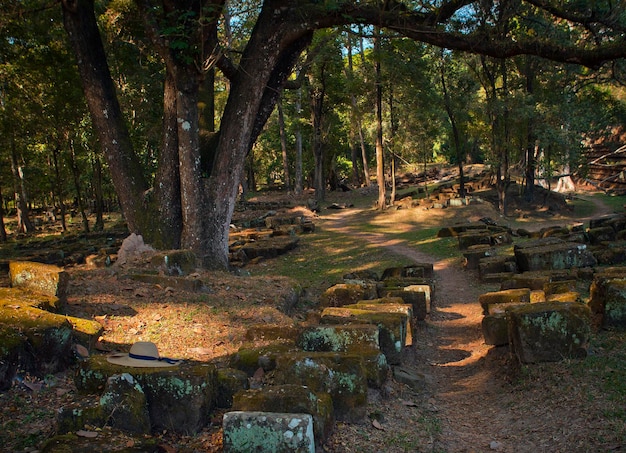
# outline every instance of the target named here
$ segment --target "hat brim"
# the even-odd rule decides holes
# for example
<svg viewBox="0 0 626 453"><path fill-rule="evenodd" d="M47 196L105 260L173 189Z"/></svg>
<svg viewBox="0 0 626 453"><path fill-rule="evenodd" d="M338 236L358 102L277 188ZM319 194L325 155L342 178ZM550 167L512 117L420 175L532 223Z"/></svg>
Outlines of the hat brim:
<svg viewBox="0 0 626 453"><path fill-rule="evenodd" d="M152 360L148 360L131 358L128 354L115 354L107 357L107 361L112 364L131 367L148 368L173 367L178 365L181 361L177 361L174 363L170 363L166 361Z"/></svg>

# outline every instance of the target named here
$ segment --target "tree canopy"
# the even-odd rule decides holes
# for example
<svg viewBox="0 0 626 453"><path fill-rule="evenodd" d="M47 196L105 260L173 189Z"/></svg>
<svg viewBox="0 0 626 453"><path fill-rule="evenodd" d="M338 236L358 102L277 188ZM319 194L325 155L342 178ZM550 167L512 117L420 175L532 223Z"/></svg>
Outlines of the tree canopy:
<svg viewBox="0 0 626 453"><path fill-rule="evenodd" d="M457 150L474 133L473 149L479 147L477 123L491 124L491 135L514 123L496 122L498 109L524 105L540 114L531 92L521 104L505 94L509 86L520 90L531 74L519 70L519 78L508 75L514 65L506 61L524 55L540 58L532 67L537 75L547 66L575 74L574 64L589 68L574 75L577 79L597 73L613 80L622 80L626 50L626 5L614 1L544 0L316 1L140 0L61 0L48 3L8 0L1 6L0 25L6 37L1 44L3 125L28 112L10 107L18 91L10 69L19 61L18 50L34 65L37 49L57 49L61 63L41 63L60 67L64 71L53 71L54 85L71 90L60 97L80 107L66 111L59 105L44 114L52 123L45 130L64 133L59 150L88 144L85 125L90 122L104 156L130 231L139 233L158 248L191 248L209 268L227 268L229 225L251 151L275 109L279 96L288 101L287 113L311 109L309 118L315 123L315 104L303 100L302 90L321 97L321 118L333 132L326 142L311 129L310 142L320 145L317 166L329 165L328 156L344 156L356 169L358 142L368 165L364 120L374 114L374 100L355 92L374 93L376 84L387 87L387 115L393 131L394 154L402 143L420 142L409 148L431 148L444 137L443 127L457 117ZM491 120L449 95L441 94L443 80L455 86L473 73L477 77L486 76L485 96L493 94ZM89 122L75 93L67 47L58 36L45 40L37 36L37 24L48 22L48 30L59 32L59 12L70 43L89 114ZM360 45L372 36L373 27L380 27L384 39L381 80L375 81L366 67L373 63L370 45ZM339 37L346 32L359 52L348 51L357 63L347 72L348 49ZM504 146L496 155L507 157L512 129L491 143ZM481 55L483 62L463 67L466 54ZM529 132L522 133L519 126L517 148L528 147ZM302 133L302 119L287 122L295 136ZM41 67L29 68L24 62L20 68L41 76L36 83L44 81ZM534 128L543 141L558 139ZM430 100L441 99L439 110L430 107ZM335 128L344 117L351 126ZM398 112L421 112L401 115L407 120L398 122ZM52 140L44 137L38 141L51 146ZM42 93L41 86L23 92ZM443 113L447 95L448 114ZM350 91L341 102L341 92ZM334 152L324 155L324 146Z"/></svg>

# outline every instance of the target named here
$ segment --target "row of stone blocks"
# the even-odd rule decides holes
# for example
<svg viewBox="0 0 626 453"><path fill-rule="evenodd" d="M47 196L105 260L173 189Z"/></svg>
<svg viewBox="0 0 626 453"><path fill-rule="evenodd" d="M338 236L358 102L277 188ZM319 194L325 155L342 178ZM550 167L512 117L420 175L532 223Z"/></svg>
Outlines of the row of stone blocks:
<svg viewBox="0 0 626 453"><path fill-rule="evenodd" d="M260 347L244 347L230 359L226 366L187 361L174 368L129 368L109 363L103 356L93 356L81 362L75 376L75 384L79 393L100 395L98 400L80 407L63 408L59 413L58 432L62 433L75 431L86 425L108 425L137 434L166 431L188 434L197 433L206 426L217 408L229 410L223 418L223 451L237 452L258 451L313 451L321 446L332 430L335 420L356 421L365 417L368 388L380 388L388 377L390 365L400 364L403 349L411 340L416 308L425 317L431 298L432 264L386 270L382 279L372 274L346 276L346 282L330 288L321 299L323 307L317 321L304 325L251 327L247 334L248 340L266 344ZM399 290L405 298L389 295Z"/></svg>
<svg viewBox="0 0 626 453"><path fill-rule="evenodd" d="M486 344L498 346L508 345L520 362L525 363L560 360L564 358L585 357L587 345L593 328L602 327L612 329L626 327L626 268L614 267L594 270L586 269L575 269L564 271L540 272L529 272L518 275L502 283L501 290L483 294L478 298L483 310L482 329ZM588 302L583 301L577 289L591 274Z"/></svg>

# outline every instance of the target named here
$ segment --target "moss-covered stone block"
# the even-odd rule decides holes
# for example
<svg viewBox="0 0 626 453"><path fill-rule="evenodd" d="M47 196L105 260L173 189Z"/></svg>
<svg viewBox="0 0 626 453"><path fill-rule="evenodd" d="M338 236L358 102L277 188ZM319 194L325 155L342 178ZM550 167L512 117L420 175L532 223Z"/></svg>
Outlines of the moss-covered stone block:
<svg viewBox="0 0 626 453"><path fill-rule="evenodd" d="M463 251L468 249L470 246L481 245L492 245L492 240L490 232L487 230L482 231L478 231L466 232L462 233L457 236L458 239L459 249Z"/></svg>
<svg viewBox="0 0 626 453"><path fill-rule="evenodd" d="M68 316L66 318L72 326L74 340L78 343L88 348L90 351L94 349L95 345L102 334L104 329L100 323L96 321L87 319Z"/></svg>
<svg viewBox="0 0 626 453"><path fill-rule="evenodd" d="M550 270L555 269L566 269L595 266L598 262L585 244L564 242L550 245L536 247L524 248L515 247L514 251L519 268L522 272L527 271Z"/></svg>
<svg viewBox="0 0 626 453"><path fill-rule="evenodd" d="M42 453L88 453L96 452L103 453L156 453L164 450L158 445L163 441L157 437L148 437L136 435L128 439L128 443L132 443L132 446L120 446L119 435L114 432L108 432L103 430L97 432L97 438L83 437L71 433L55 436L46 441L39 451Z"/></svg>
<svg viewBox="0 0 626 453"><path fill-rule="evenodd" d="M29 289L33 291L51 296L55 296L64 301L67 292L67 288L69 281L69 275L61 268L57 266L28 261L9 261L9 274L11 287Z"/></svg>
<svg viewBox="0 0 626 453"><path fill-rule="evenodd" d="M129 274L123 277L132 280L160 286L164 288L169 287L178 290L192 292L199 292L203 289L203 284L201 280L187 277L168 276L147 274Z"/></svg>
<svg viewBox="0 0 626 453"><path fill-rule="evenodd" d="M385 355L381 352L379 344L379 327L369 324L354 324L350 325L327 325L311 326L303 330L296 344L305 351L316 352L337 352L358 354L364 359L368 386L375 388L380 388L387 378L389 367Z"/></svg>
<svg viewBox="0 0 626 453"><path fill-rule="evenodd" d="M614 241L616 238L616 231L610 226L601 226L594 228L590 228L587 230L587 234L589 241L592 245L597 245L603 242Z"/></svg>
<svg viewBox="0 0 626 453"><path fill-rule="evenodd" d="M591 328L591 312L588 306L580 303L556 302L546 302L542 303L518 305L507 310L509 335L509 342L512 352L521 363L530 363L558 361L568 358L582 358L586 357Z"/></svg>
<svg viewBox="0 0 626 453"><path fill-rule="evenodd" d="M517 267L514 256L504 255L499 255L497 256L491 256L480 259L478 267L481 280L488 274L512 272L517 272Z"/></svg>
<svg viewBox="0 0 626 453"><path fill-rule="evenodd" d="M158 368L134 368L109 363L104 356L94 356L80 364L75 376L75 383L78 390L84 393L101 393L104 389L108 378L115 374L128 373L137 381L145 393L147 399L152 429L157 431L166 430L184 434L195 434L208 423L216 400L217 388L217 371L214 365L201 363L185 362L176 367Z"/></svg>
<svg viewBox="0 0 626 453"><path fill-rule="evenodd" d="M171 251L161 252L153 255L151 259L151 264L156 267L164 269L167 274L174 276L188 275L194 272L199 266L197 256L190 250L169 250Z"/></svg>
<svg viewBox="0 0 626 453"><path fill-rule="evenodd" d="M233 396L238 392L249 389L249 384L248 375L244 372L240 370L232 368L219 368L217 371L217 382L218 388L216 398L216 405L220 408L230 408L233 403Z"/></svg>
<svg viewBox="0 0 626 453"><path fill-rule="evenodd" d="M151 430L151 423L148 408L147 398L142 388L132 375L128 373L124 373L114 375L108 378L105 390L100 399L100 404L103 415L106 417L106 424L114 428L137 434L149 434Z"/></svg>
<svg viewBox="0 0 626 453"><path fill-rule="evenodd" d="M403 303L401 298L388 297L386 298L375 299L370 301L361 301L356 304L344 306L347 308L352 308L384 313L399 313L405 315L407 318L407 325L404 346L409 346L413 344L413 333L414 327L412 305Z"/></svg>
<svg viewBox="0 0 626 453"><path fill-rule="evenodd" d="M397 289L389 289L386 293L381 295L381 297L398 297L402 299L403 303L410 304L412 308L413 318L417 321L422 321L425 319L430 308L430 302L427 307L427 294L429 297L430 292L407 290L408 287Z"/></svg>
<svg viewBox="0 0 626 453"><path fill-rule="evenodd" d="M434 268L432 263L416 263L411 265L400 267L395 267L387 268L383 271L381 280L386 280L390 278L409 278L432 279L434 276Z"/></svg>
<svg viewBox="0 0 626 453"><path fill-rule="evenodd" d="M377 325L379 329L379 342L381 350L385 355L388 363L392 365L401 363L403 349L406 341L408 322L408 318L405 314L399 313L387 313L351 308L328 307L323 310L320 320L320 324L338 324L365 323Z"/></svg>
<svg viewBox="0 0 626 453"><path fill-rule="evenodd" d="M594 316L596 323L604 328L617 328L622 329L626 328L626 276L612 276L621 274L618 273L612 274L608 273L599 275L595 277L590 288L590 293L589 306Z"/></svg>
<svg viewBox="0 0 626 453"><path fill-rule="evenodd" d="M365 415L367 400L367 377L363 359L360 355L354 354L323 352L295 352L281 355L277 357L277 367L271 374L272 381L276 384L284 384L293 383L306 386L315 392L324 392L331 395L335 416L339 420L355 422L361 420Z"/></svg>
<svg viewBox="0 0 626 453"><path fill-rule="evenodd" d="M235 411L224 414L223 419L223 453L237 453L263 451L278 453L315 453L315 441L313 431L313 420L310 414Z"/></svg>
<svg viewBox="0 0 626 453"><path fill-rule="evenodd" d="M530 294L531 292L529 288L517 288L519 289L514 289L490 292L479 295L479 302L483 310L483 314L489 314L489 306L496 304L511 304L530 303Z"/></svg>
<svg viewBox="0 0 626 453"><path fill-rule="evenodd" d="M251 341L261 340L262 341L268 340L273 341L295 341L302 329L297 326L274 325L262 324L250 326L246 332L245 336L246 340Z"/></svg>
<svg viewBox="0 0 626 453"><path fill-rule="evenodd" d="M326 290L320 297L320 307L341 307L345 305L355 303L359 300L376 298L378 295L376 284L372 283L356 284L351 284L344 283L334 285Z"/></svg>
<svg viewBox="0 0 626 453"><path fill-rule="evenodd" d="M552 294L546 297L546 301L551 302L576 302L583 303L579 292L573 291L567 291L569 292L564 292Z"/></svg>
<svg viewBox="0 0 626 453"><path fill-rule="evenodd" d="M505 313L496 313L498 314L485 315L481 323L481 328L486 345L500 346L507 345L509 341L508 326L508 320Z"/></svg>
<svg viewBox="0 0 626 453"><path fill-rule="evenodd" d="M57 296L40 293L27 288L21 288L0 288L0 306L5 305L9 305L24 304L34 308L38 308L53 313L59 313L63 307L61 301Z"/></svg>
<svg viewBox="0 0 626 453"><path fill-rule="evenodd" d="M0 324L0 392L10 388L18 367L19 361L19 354L23 346L24 338L18 330L14 328Z"/></svg>
<svg viewBox="0 0 626 453"><path fill-rule="evenodd" d="M273 370L276 365L276 356L279 354L297 350L294 342L275 342L266 346L256 347L242 346L229 360L229 366L245 372L249 376L253 376L257 369L262 368L266 372Z"/></svg>
<svg viewBox="0 0 626 453"><path fill-rule="evenodd" d="M68 367L73 362L72 341L73 326L67 321L66 317L33 307L26 303L17 301L14 303L0 304L0 323L20 332L24 339L19 354L19 368L38 376L43 376L61 371Z"/></svg>
<svg viewBox="0 0 626 453"><path fill-rule="evenodd" d="M59 408L57 415L56 433L63 435L74 432L78 430L85 429L85 426L104 426L107 421L106 417L98 400L87 401L83 400L79 402Z"/></svg>
<svg viewBox="0 0 626 453"><path fill-rule="evenodd" d="M332 399L329 393L317 392L303 385L291 384L275 385L259 389L242 391L234 395L232 407L233 411L258 411L284 413L305 413L313 416L315 440L318 446L322 445L332 432L335 419Z"/></svg>

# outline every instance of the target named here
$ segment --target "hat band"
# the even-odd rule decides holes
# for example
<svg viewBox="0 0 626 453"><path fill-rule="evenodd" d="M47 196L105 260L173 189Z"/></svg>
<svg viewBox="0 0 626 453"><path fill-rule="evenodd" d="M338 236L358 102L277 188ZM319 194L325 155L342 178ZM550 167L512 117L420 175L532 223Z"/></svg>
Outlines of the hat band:
<svg viewBox="0 0 626 453"><path fill-rule="evenodd" d="M139 355L131 353L129 353L129 357L135 359L141 360L156 361L161 361L165 362L169 364L174 364L178 363L178 360L173 359L165 357L158 357Z"/></svg>

